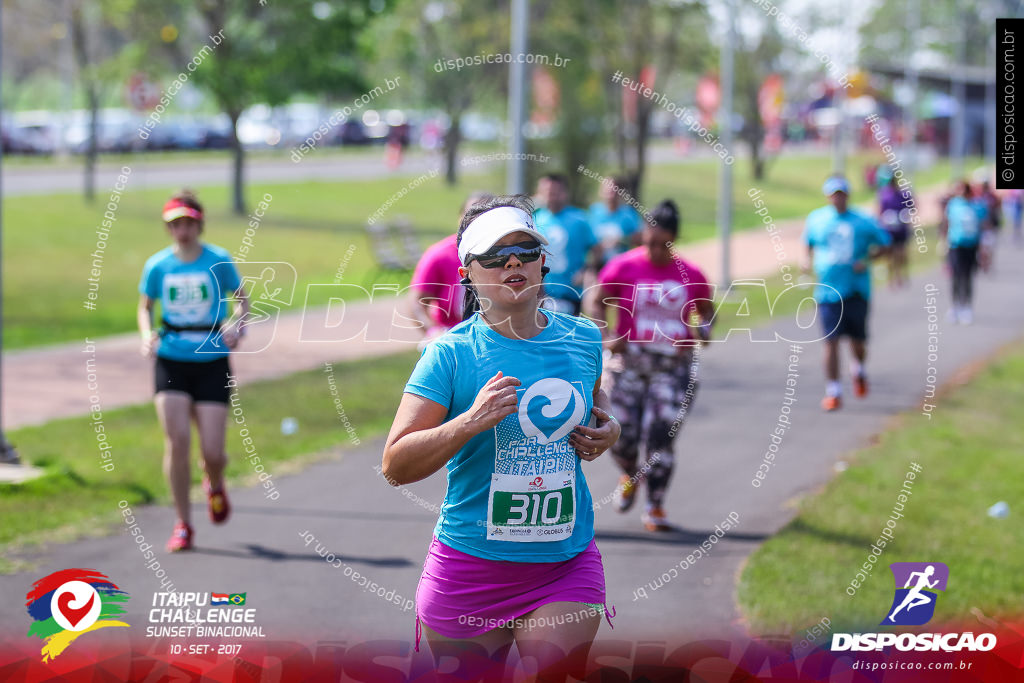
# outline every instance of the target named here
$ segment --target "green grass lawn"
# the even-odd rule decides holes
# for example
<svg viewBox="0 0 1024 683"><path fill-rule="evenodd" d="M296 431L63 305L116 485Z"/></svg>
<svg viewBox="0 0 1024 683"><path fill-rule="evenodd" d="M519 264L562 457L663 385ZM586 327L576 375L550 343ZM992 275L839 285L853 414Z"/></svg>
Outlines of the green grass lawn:
<svg viewBox="0 0 1024 683"><path fill-rule="evenodd" d="M9 571L15 566L11 559L12 550L31 542L72 538L91 529L104 534L119 517L116 502L126 499L130 505L170 502L169 491L161 470L163 437L151 403L103 412L103 420L112 448L114 468L110 473L103 469L89 417L64 419L8 432L7 436L31 464L45 468L46 475L21 485L0 485L0 570ZM405 383L418 355L410 352L363 362L336 363L332 368L345 415L355 433L349 432L337 413L324 368L278 379L253 383L239 388L239 402L257 454L273 478L297 468L303 461L348 447L356 437L362 442L388 431ZM227 445L229 456L228 476L234 481L255 481L254 463L244 456L238 425L229 421ZM280 432L281 419L294 416L299 422L299 431L287 437ZM194 456L193 482L201 482L201 474ZM199 446L193 436L193 454Z"/></svg>
<svg viewBox="0 0 1024 683"><path fill-rule="evenodd" d="M170 243L157 212L169 194L166 189L139 189L142 179L131 178L106 244L95 311L84 310L91 266L107 191L101 187L99 204L87 206L78 195L28 196L7 198L3 205L4 346L9 350L134 330L138 279L146 258ZM354 247L343 278L346 283L365 284L373 274L373 257L365 231L366 218L408 183L416 175L354 182L251 184L247 192L251 211L265 192L274 197L251 241L255 244L246 259L290 262L299 275L295 305L302 305L309 283L333 283L336 270L350 247ZM665 196L677 199L684 217L682 242L713 236L717 168L711 159L652 166L642 201L652 205ZM397 201L385 215L385 221L406 215L416 227L421 248L453 230L460 202L473 189L502 189L504 168L499 163L484 174L462 178L456 187L445 186L441 177L429 179ZM772 215L777 221L801 216L824 203L819 187L831 164L826 157L792 157L781 158L771 169L768 180L755 184L770 196ZM224 186L198 188L209 213L205 239L236 253L250 221L248 217L235 217L227 210L229 190ZM735 225L753 226L759 223L746 192L753 185L742 161L737 161L734 189ZM919 183L933 182L949 171L938 165L919 175ZM874 157L863 156L849 159L851 175ZM868 199L868 193L855 178L855 200ZM408 276L388 274L387 279L406 285ZM591 181L590 192L596 194L596 183Z"/></svg>
<svg viewBox="0 0 1024 683"><path fill-rule="evenodd" d="M1018 617L1024 586L1024 555L1013 550L1024 546L1020 489L1024 474L1024 430L1019 407L1024 401L1024 344L1018 343L961 389L943 395L931 421L914 411L905 415L871 447L851 455L849 467L819 493L801 502L798 517L756 551L744 568L738 590L738 601L754 633L788 634L829 617L833 631L875 631L893 597L893 580L887 564L898 561L939 561L949 565L949 585L936 604L935 623L971 620L974 608L995 619ZM887 545L869 577L851 598L845 590L863 563L891 512L911 462L921 465L903 513L893 532L894 542ZM986 515L987 508L998 501L1009 501L1010 517L997 520Z"/></svg>

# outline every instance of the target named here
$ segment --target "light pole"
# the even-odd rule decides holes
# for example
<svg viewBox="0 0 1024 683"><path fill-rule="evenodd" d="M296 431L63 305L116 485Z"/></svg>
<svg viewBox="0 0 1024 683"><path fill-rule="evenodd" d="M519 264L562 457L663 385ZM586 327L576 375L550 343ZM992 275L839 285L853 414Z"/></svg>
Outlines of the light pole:
<svg viewBox="0 0 1024 683"><path fill-rule="evenodd" d="M726 0L727 26L726 34L720 50L721 78L720 139L724 149L728 151L730 159L733 142L732 125L733 113L734 45L736 37L733 0ZM732 191L732 166L722 159L719 166L719 193L717 209L717 219L721 240L721 282L728 287L731 282L731 257Z"/></svg>
<svg viewBox="0 0 1024 683"><path fill-rule="evenodd" d="M526 65L519 56L526 54L528 35L529 9L528 0L511 0L511 31L510 44L513 57L510 63L508 117L511 127L511 134L509 144L509 159L507 165L507 191L511 194L525 193L525 144L523 131L526 115Z"/></svg>
<svg viewBox="0 0 1024 683"><path fill-rule="evenodd" d="M906 71L909 94L909 102L904 111L904 115L908 137L905 155L908 173L912 174L916 167L916 109L918 98L918 72L915 64L913 42L918 33L920 21L920 0L908 0L907 28L908 48L906 58Z"/></svg>
<svg viewBox="0 0 1024 683"><path fill-rule="evenodd" d="M0 463L9 464L18 464L20 461L16 451L8 442L4 434L2 418L3 412L0 407ZM2 234L2 216L0 216L0 359L2 359L3 347L2 343L3 323L3 298L2 285L3 281ZM2 154L0 154L0 198L2 198ZM2 364L0 364L0 406L2 406ZM2 3L0 3L0 34L2 34L3 27L2 22ZM0 103L2 103L2 93L0 93ZM0 113L2 113L2 104L0 104Z"/></svg>
<svg viewBox="0 0 1024 683"><path fill-rule="evenodd" d="M956 180L962 178L964 173L964 166L966 87L964 68L966 60L967 40L966 31L959 41L957 62L951 71L953 96L956 103L956 109L951 123L950 138L950 151L952 179ZM967 24L966 12L961 8L959 15L961 28Z"/></svg>

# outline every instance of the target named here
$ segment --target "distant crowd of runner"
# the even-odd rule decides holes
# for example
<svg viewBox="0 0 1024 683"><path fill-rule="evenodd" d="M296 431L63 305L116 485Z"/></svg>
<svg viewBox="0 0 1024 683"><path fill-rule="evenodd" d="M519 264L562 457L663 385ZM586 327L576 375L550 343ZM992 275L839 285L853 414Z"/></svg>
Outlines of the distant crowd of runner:
<svg viewBox="0 0 1024 683"><path fill-rule="evenodd" d="M454 233L426 249L413 275L410 310L423 324L422 354L407 383L384 449L380 472L391 485L408 485L446 469L447 491L425 561L417 595L417 648L421 625L433 649L440 643L476 643L502 662L514 641L522 654L566 673L581 670L603 615L608 618L602 557L594 541L594 505L583 466L608 451L622 473L614 500L620 513L632 508L641 484L647 489L641 524L650 532L670 531L665 500L674 469L681 418L691 407L696 383L694 349L711 338L714 313L712 288L699 267L678 253L682 217L670 198L643 215L624 199L625 178L605 179L598 201L585 210L570 205L567 178L551 173L539 179L534 196L474 194L463 204ZM161 214L173 244L147 260L140 283L138 318L143 353L154 359L155 407L165 434L164 466L178 515L167 551L192 549L194 532L189 509L191 423L197 425L211 521L222 524L231 513L224 480L231 352L244 337L250 307L244 285L228 251L199 241L205 227L203 208L192 193L182 191L165 203ZM823 333L826 388L821 407L830 413L842 407L839 340L849 339L853 394L868 396L866 361L873 258L888 257L890 287L906 287L909 224L904 193L889 174L877 173L877 217L851 207L849 181L838 175L827 178L822 188L828 204L808 214L803 239ZM944 201L939 233L947 248L953 295L950 321L972 323L974 271L989 268L1004 214L1021 242L1022 192L997 197L986 181L976 188L962 181ZM573 655L553 661L545 643Z"/></svg>

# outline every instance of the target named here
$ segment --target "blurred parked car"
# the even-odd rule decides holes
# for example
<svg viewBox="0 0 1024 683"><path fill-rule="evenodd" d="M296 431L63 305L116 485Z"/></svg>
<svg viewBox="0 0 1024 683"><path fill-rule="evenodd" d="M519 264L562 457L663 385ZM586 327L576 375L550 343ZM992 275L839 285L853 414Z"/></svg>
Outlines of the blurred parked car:
<svg viewBox="0 0 1024 683"><path fill-rule="evenodd" d="M369 144L371 141L363 125L357 120L353 119L349 119L339 124L335 129L335 133L332 139L332 144L347 145L362 145Z"/></svg>

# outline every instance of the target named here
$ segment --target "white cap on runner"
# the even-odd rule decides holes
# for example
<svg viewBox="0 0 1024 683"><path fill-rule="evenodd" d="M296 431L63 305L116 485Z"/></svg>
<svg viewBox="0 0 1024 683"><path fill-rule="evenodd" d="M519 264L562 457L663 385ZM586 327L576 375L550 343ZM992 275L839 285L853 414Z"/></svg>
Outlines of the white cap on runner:
<svg viewBox="0 0 1024 683"><path fill-rule="evenodd" d="M461 264L465 265L469 256L485 253L498 241L507 235L516 232L525 232L543 245L547 245L548 241L534 226L531 216L520 208L504 206L492 209L476 217L463 232L458 249Z"/></svg>

